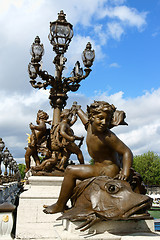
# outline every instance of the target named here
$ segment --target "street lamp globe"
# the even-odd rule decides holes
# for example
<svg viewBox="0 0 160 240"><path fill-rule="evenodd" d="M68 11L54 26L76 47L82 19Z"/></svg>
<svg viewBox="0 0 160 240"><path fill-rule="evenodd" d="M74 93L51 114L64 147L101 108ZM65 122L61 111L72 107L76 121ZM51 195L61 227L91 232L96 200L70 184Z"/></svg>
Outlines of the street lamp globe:
<svg viewBox="0 0 160 240"><path fill-rule="evenodd" d="M7 147L6 148L4 151L4 158L7 159L8 159L8 157L10 153Z"/></svg>
<svg viewBox="0 0 160 240"><path fill-rule="evenodd" d="M90 42L88 42L85 49L82 54L82 58L84 66L88 68L92 66L95 56L95 51L91 49L92 47Z"/></svg>
<svg viewBox="0 0 160 240"><path fill-rule="evenodd" d="M5 146L4 142L3 141L1 137L0 140L0 152L2 152Z"/></svg>
<svg viewBox="0 0 160 240"><path fill-rule="evenodd" d="M8 159L10 163L13 159L13 157L11 153L9 153Z"/></svg>
<svg viewBox="0 0 160 240"><path fill-rule="evenodd" d="M30 54L32 55L32 59L31 62L37 63L41 61L42 57L44 54L44 49L43 44L40 44L40 40L39 36L36 36L36 37L32 45L31 44Z"/></svg>
<svg viewBox="0 0 160 240"><path fill-rule="evenodd" d="M52 22L50 22L50 33L48 37L49 37L50 42L53 46L53 50L59 55L64 54L68 48L70 42L73 36L73 26L68 21L67 23L66 17L65 19L66 13L65 15L62 9L58 15L58 19L56 21Z"/></svg>

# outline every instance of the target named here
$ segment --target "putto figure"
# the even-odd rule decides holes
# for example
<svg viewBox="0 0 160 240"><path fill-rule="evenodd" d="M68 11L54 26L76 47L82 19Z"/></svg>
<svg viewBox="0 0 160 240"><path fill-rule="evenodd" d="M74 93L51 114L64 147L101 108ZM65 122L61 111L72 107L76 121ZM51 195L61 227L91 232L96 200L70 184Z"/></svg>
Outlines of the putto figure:
<svg viewBox="0 0 160 240"><path fill-rule="evenodd" d="M37 118L36 123L37 121L37 125L33 125L31 122L30 125L29 125L32 132L32 133L30 136L30 137L27 149L26 148L25 159L26 167L25 172L26 172L30 169L31 155L38 166L40 163L38 155L38 147L40 147L42 143L46 142L47 140L46 135L47 137L47 132L46 123L50 124L50 121L47 121L47 120L49 117L47 113L42 110L39 110L37 114Z"/></svg>
<svg viewBox="0 0 160 240"><path fill-rule="evenodd" d="M47 167L51 172L52 168L56 166L56 170L57 169L64 171L67 165L68 165L68 161L71 154L76 154L80 164L84 164L84 160L82 152L80 149L80 146L83 142L84 136L80 137L76 136L71 128L72 125L76 122L77 118L75 114L74 106L70 109L64 109L61 114L61 119L60 123L56 124L51 130L51 142L52 158L43 161L40 165L31 168L34 170L39 171L44 170L42 171L47 171ZM80 142L79 146L75 144L74 140L79 140Z"/></svg>
<svg viewBox="0 0 160 240"><path fill-rule="evenodd" d="M76 122L77 118L76 114L72 120L73 114L70 109L64 109L61 114L61 121L59 124L59 142L61 142L62 149L63 149L62 153L62 157L59 166L60 169L64 169L65 166L71 154L71 153L76 154L80 164L84 164L84 160L83 155L80 149L75 143L74 141L76 140L80 140L80 143L83 143L84 136L80 137L76 136L71 128L71 127Z"/></svg>
<svg viewBox="0 0 160 240"><path fill-rule="evenodd" d="M89 153L91 157L94 161L94 165L82 165L68 166L66 169L63 182L61 188L60 194L58 200L54 205L48 206L44 205L44 213L53 213L62 212L65 210L66 204L70 197L72 196L73 190L76 185L76 179L82 180L93 177L102 176L107 176L113 178L115 177L120 180L127 180L130 175L130 169L132 165L133 157L131 150L109 129L114 126L127 124L124 122L125 114L123 111L116 111L116 108L108 103L103 101L96 101L87 108L87 113L86 115L80 107L81 106L77 106L77 113L79 117L84 125L87 132L87 136L86 141ZM121 155L122 162L121 164L119 160Z"/></svg>

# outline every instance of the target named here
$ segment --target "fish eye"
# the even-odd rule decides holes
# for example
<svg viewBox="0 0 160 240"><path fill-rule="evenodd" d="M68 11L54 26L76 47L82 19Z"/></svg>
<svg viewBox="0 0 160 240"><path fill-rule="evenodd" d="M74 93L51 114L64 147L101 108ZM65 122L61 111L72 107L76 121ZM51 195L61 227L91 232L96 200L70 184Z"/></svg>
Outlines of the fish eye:
<svg viewBox="0 0 160 240"><path fill-rule="evenodd" d="M119 191L119 187L113 184L106 184L106 186L105 187L108 193L117 193Z"/></svg>

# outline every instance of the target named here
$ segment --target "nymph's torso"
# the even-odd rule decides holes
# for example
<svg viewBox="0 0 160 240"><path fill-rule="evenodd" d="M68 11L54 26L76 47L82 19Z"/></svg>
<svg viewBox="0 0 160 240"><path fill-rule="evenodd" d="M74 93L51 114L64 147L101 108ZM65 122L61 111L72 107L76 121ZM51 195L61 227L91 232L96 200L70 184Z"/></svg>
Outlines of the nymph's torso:
<svg viewBox="0 0 160 240"><path fill-rule="evenodd" d="M89 124L87 130L87 137L86 141L88 149L88 151L92 159L94 159L95 162L103 163L107 165L112 164L117 164L117 153L111 148L112 142L111 144L112 138L112 132L108 130L104 132L96 134L93 133L91 124Z"/></svg>

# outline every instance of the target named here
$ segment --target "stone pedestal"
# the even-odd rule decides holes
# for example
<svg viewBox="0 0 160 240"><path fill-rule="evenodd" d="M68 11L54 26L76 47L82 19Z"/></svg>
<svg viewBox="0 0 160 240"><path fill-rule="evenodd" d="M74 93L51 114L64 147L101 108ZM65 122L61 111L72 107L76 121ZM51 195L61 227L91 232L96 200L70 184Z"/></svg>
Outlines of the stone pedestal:
<svg viewBox="0 0 160 240"><path fill-rule="evenodd" d="M47 214L43 213L43 204L50 205L55 203L59 195L61 184L63 180L63 177L30 176L28 180L29 180L29 184L24 192L20 195L19 204L17 212L16 236L16 239L56 239L56 234L53 227L54 223L61 214Z"/></svg>
<svg viewBox="0 0 160 240"><path fill-rule="evenodd" d="M29 185L26 186L26 190L20 196L20 198L17 215L16 235L16 239L27 240L78 240L82 239L89 240L151 240L160 240L160 236L158 233L154 233L154 224L153 220L129 221L103 221L93 226L88 230L84 232L80 232L80 230L74 230L78 225L82 223L78 222L73 223L69 221L55 221L61 214L47 214L43 213L43 205L46 204L50 205L56 202L59 195L60 190L63 177L30 176L29 179Z"/></svg>
<svg viewBox="0 0 160 240"><path fill-rule="evenodd" d="M83 239L88 240L154 240L160 240L160 236L159 234L154 232L154 221L152 220L139 220L119 221L115 221L111 220L107 221L102 221L98 223L93 226L88 230L82 232L79 230L74 229L83 223L81 222L72 222L65 220L64 219L62 224L58 223L53 225L57 234L61 240L79 240Z"/></svg>
<svg viewBox="0 0 160 240"><path fill-rule="evenodd" d="M0 204L0 239L7 240L11 240L13 239L11 235L11 233L13 226L13 211L14 211L16 207L13 204L6 202L2 204Z"/></svg>

